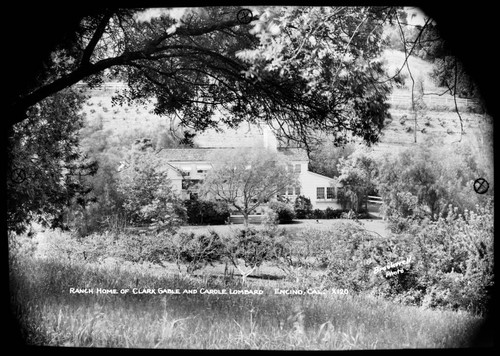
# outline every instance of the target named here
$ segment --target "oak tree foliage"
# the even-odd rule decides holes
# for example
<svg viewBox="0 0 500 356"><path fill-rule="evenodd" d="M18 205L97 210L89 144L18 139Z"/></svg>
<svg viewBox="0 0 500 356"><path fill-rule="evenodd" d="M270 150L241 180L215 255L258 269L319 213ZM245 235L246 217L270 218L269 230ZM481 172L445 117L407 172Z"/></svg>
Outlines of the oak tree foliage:
<svg viewBox="0 0 500 356"><path fill-rule="evenodd" d="M98 168L98 163L78 149L78 133L83 124L82 120L78 113L82 103L80 95L71 90L66 90L43 100L28 111L26 119L12 127L8 142L8 161L12 163L7 168L7 225L10 230L23 233L30 221L38 220L44 225L52 227L64 227L63 214L64 208L72 204L83 206L87 204L91 187L85 181L85 177L94 175Z"/></svg>
<svg viewBox="0 0 500 356"><path fill-rule="evenodd" d="M319 131L329 133L341 143L352 135L363 138L368 144L377 141L388 107L385 101L389 91L388 85L377 80L385 74L381 62L377 59L381 49L382 24L396 12L391 7L253 7L253 22L241 25L236 16L241 7L196 7L183 11L162 11L161 16L143 20L140 16L142 9L107 9L84 16L75 32L56 47L46 62L44 72L11 102L13 112L20 113L41 100L80 81L96 86L110 78L118 78L128 83L128 88L115 99L117 103L132 100L155 99L155 112L160 115L174 116L183 124L197 131L219 126L220 121L233 127L244 121L254 122L259 121L271 124L281 135L294 140L307 147ZM16 114L11 120L20 121L25 116Z"/></svg>

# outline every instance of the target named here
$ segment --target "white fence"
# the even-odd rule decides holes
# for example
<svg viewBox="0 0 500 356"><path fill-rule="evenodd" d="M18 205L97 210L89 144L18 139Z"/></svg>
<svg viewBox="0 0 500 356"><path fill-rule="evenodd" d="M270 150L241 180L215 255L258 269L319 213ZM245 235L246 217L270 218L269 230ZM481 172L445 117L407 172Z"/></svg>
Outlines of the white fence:
<svg viewBox="0 0 500 356"><path fill-rule="evenodd" d="M381 197L377 196L367 196L368 202L369 203L378 204L382 204L383 202Z"/></svg>
<svg viewBox="0 0 500 356"><path fill-rule="evenodd" d="M85 83L80 82L76 84L75 83L76 88L87 91L90 94L94 94L113 93L120 90L127 88L127 84L119 82L108 82L98 86L94 88L89 88L87 84Z"/></svg>
<svg viewBox="0 0 500 356"><path fill-rule="evenodd" d="M429 94L423 96L423 100L425 104L429 107L443 106L444 107L454 108L455 104L455 100L453 96L448 94L444 95ZM388 101L391 106L406 106L411 107L411 102L412 98L410 94L392 94ZM457 98L456 97L457 107L464 107L475 106L479 104L479 102L477 99Z"/></svg>
<svg viewBox="0 0 500 356"><path fill-rule="evenodd" d="M264 215L250 215L249 214L248 219L249 224L261 224L263 220ZM242 224L244 223L244 219L242 215L230 215L229 220L230 224Z"/></svg>

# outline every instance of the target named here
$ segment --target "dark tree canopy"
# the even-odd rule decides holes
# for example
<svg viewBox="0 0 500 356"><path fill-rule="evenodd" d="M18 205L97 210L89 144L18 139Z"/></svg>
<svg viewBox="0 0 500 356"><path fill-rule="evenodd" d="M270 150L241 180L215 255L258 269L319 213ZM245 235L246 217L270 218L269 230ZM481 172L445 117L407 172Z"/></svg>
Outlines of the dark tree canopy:
<svg viewBox="0 0 500 356"><path fill-rule="evenodd" d="M363 138L367 143L376 142L388 109L385 99L389 92L388 85L376 82L385 73L377 58L381 50L380 39L383 23L393 12L393 8L365 7L312 7L254 8L253 22L241 25L236 16L241 7L208 7L190 9L180 16L164 11L161 16L142 22L137 16L142 9L105 9L87 12L76 26L72 21L69 32L45 59L37 77L18 87L10 102L12 111L11 124L22 120L27 109L49 96L80 81L95 85L111 78L120 78L128 83L129 89L116 98L117 102L156 98L156 114L176 117L186 126L198 131L217 126L221 121L234 127L243 121L269 123L284 136L307 147L319 131L330 134L342 143L352 135Z"/></svg>
<svg viewBox="0 0 500 356"><path fill-rule="evenodd" d="M62 215L63 209L73 203L84 206L86 202L86 196L92 187L85 183L83 177L94 174L97 170L97 162L84 156L78 149L78 131L84 124L78 113L81 107L81 96L71 90L64 90L42 101L28 110L27 119L13 126L10 138L8 155L11 165L7 167L7 222L10 228L17 232L22 232L25 228L27 223L36 218L42 218L41 222L52 227L63 227Z"/></svg>

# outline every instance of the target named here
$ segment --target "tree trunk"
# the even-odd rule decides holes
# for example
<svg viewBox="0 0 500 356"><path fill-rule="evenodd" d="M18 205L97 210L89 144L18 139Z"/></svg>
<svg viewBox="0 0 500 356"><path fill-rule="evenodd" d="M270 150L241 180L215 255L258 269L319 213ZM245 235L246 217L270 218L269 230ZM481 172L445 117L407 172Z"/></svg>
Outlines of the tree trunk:
<svg viewBox="0 0 500 356"><path fill-rule="evenodd" d="M249 214L245 212L243 214L243 219L245 228L248 228L249 222L249 216L248 216Z"/></svg>

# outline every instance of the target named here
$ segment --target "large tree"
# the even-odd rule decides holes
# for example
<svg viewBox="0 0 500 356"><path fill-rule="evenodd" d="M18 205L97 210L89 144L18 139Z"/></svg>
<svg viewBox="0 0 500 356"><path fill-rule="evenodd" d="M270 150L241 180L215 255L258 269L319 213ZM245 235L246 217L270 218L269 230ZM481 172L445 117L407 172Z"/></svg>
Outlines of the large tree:
<svg viewBox="0 0 500 356"><path fill-rule="evenodd" d="M310 171L333 178L339 176L340 174L338 167L341 158L348 158L355 150L355 144L348 144L338 147L332 142L327 142L311 151L310 155L309 168Z"/></svg>
<svg viewBox="0 0 500 356"><path fill-rule="evenodd" d="M7 167L7 225L9 230L19 232L24 231L28 223L34 219L40 219L40 222L53 227L64 227L63 212L65 207L74 204L85 207L87 200L87 195L92 188L85 182L84 176L94 175L98 167L96 161L84 155L77 147L79 130L83 124L79 111L81 107L81 97L72 90L66 90L45 99L28 111L26 119L12 127L8 143L9 147L8 154L11 165Z"/></svg>
<svg viewBox="0 0 500 356"><path fill-rule="evenodd" d="M284 157L265 149L251 148L253 149L237 149L218 153L212 159L213 167L208 173L200 190L204 194L216 200L222 201L243 215L245 226L248 226L248 216L258 207L264 203L277 197L278 193L290 186L298 185L297 174L287 164Z"/></svg>
<svg viewBox="0 0 500 356"><path fill-rule="evenodd" d="M383 75L381 63L377 60L381 47L382 24L391 14L392 8L352 7L254 7L250 24L243 23L236 17L241 7L208 7L202 8L157 10L159 16L147 18L140 9L108 9L90 12L82 18L75 30L53 50L36 79L19 87L10 99L11 123L21 121L27 109L47 97L80 81L96 85L110 77L118 77L126 81L129 89L116 100L142 100L149 96L156 99L156 114L175 116L184 124L198 130L216 126L222 121L232 126L244 121L266 121L283 135L300 142L307 147L318 131L327 132L342 141L350 134L361 137L368 143L376 141L387 112L386 98L389 86L376 81Z"/></svg>
<svg viewBox="0 0 500 356"><path fill-rule="evenodd" d="M351 198L351 202L356 212L363 208L363 203L365 203L365 210L367 210L367 205L368 195L376 189L375 180L378 174L378 170L377 163L373 156L373 153L364 148L358 148L347 158L340 158L338 166L338 170L340 174L339 181L343 186L344 190Z"/></svg>
<svg viewBox="0 0 500 356"><path fill-rule="evenodd" d="M123 207L126 213L127 222L132 225L146 225L159 231L165 230L170 231L181 223L185 216L184 208L182 207L182 203L176 196L171 187L171 182L166 171L162 166L162 162L155 153L149 140L139 141L133 147L129 154L129 163L120 173L118 185L118 190L124 195Z"/></svg>
<svg viewBox="0 0 500 356"><path fill-rule="evenodd" d="M487 198L495 194L492 186L486 194L471 194L475 178L480 177L490 177L492 174L491 170L484 169L483 165L479 165L480 157L473 154L468 148L452 147L433 150L426 147L406 149L396 154L383 156L379 163L379 174L377 180L377 187L385 205L387 217L419 218L426 217L435 221L441 213L446 212L449 205L457 208L460 214L474 209L477 204L482 204Z"/></svg>

